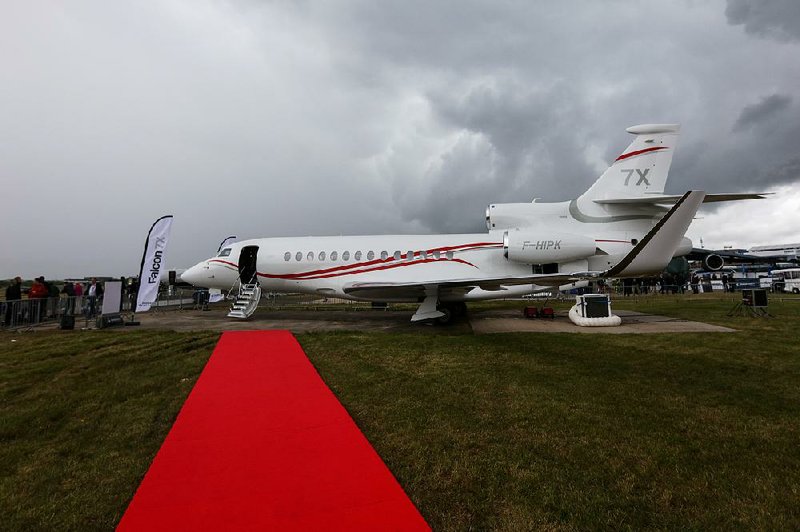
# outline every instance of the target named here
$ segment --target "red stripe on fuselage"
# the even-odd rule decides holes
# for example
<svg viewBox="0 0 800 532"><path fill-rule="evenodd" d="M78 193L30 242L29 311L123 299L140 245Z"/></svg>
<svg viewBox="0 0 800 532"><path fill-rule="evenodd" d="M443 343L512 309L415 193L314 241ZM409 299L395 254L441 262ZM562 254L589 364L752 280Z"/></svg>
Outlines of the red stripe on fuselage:
<svg viewBox="0 0 800 532"><path fill-rule="evenodd" d="M238 264L223 260L214 258L216 259L211 259L207 262L213 262L220 263L222 264L231 266L238 269Z"/></svg>
<svg viewBox="0 0 800 532"><path fill-rule="evenodd" d="M636 156L651 152L657 151L669 148L665 146L659 147L654 147L641 150L635 151L625 154L619 156L615 161L616 162Z"/></svg>
<svg viewBox="0 0 800 532"><path fill-rule="evenodd" d="M475 267L474 265L461 259L435 259L437 258L410 261L410 262L399 262L385 266L363 270L359 269L375 265L382 265L405 259L406 261L409 253L401 254L401 260L391 257L327 268L298 273L286 274L266 274L258 272L258 276L269 278L292 279L314 279L334 277L340 275L363 273L393 268L393 267L444 261L450 261L462 263ZM423 253L429 254L453 251L467 251L479 249L490 249L502 247L502 243L492 242L474 243L428 249ZM216 262L238 268L236 263L214 258L208 262ZM413 252L413 256L419 256L424 252ZM359 271L343 271L357 269Z"/></svg>
<svg viewBox="0 0 800 532"><path fill-rule="evenodd" d="M333 273L313 275L311 274L272 274L256 273L260 277L273 279L296 280L312 280L359 274L390 269L428 263L435 262L454 262L464 264L476 268L475 265L462 259L448 259L427 259L405 262L394 262L393 259L387 259L385 265L361 270L342 271Z"/></svg>
<svg viewBox="0 0 800 532"><path fill-rule="evenodd" d="M391 262L397 260L403 260L409 255L406 253L401 255L401 259L396 259L392 256L382 259L376 259L369 261L356 263L304 272L290 275L305 277L309 275L326 274L346 270ZM424 252L428 254L437 252L460 251L468 251L473 249L494 247L503 245L496 243L477 243L473 244L466 244L459 246L452 246L432 249ZM419 255L423 252L415 252L414 257Z"/></svg>

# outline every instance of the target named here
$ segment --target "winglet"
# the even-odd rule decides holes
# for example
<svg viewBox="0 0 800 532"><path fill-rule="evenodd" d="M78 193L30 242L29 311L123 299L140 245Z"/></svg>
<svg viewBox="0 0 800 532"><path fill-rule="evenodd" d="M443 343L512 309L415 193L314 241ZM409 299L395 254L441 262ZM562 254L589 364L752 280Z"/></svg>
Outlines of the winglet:
<svg viewBox="0 0 800 532"><path fill-rule="evenodd" d="M680 198L675 204L637 245L616 265L603 273L602 277L632 277L662 272L674 255L705 196L705 191L689 191Z"/></svg>

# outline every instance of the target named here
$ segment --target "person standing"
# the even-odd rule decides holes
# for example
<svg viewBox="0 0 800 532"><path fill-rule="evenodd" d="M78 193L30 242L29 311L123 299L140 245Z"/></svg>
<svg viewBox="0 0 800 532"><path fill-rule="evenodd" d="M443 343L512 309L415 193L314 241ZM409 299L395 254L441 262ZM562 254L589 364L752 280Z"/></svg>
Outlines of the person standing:
<svg viewBox="0 0 800 532"><path fill-rule="evenodd" d="M31 314L30 319L32 323L37 323L42 317L43 304L48 296L48 290L44 283L44 277L37 277L30 289L28 294L28 298L31 302Z"/></svg>
<svg viewBox="0 0 800 532"><path fill-rule="evenodd" d="M138 278L133 277L130 281L130 285L128 293L130 302L130 310L134 311L136 306L139 286Z"/></svg>
<svg viewBox="0 0 800 532"><path fill-rule="evenodd" d="M75 304L73 309L75 314L80 314L82 310L82 306L83 294L84 290L83 287L83 283L77 282L73 284L73 288L75 299Z"/></svg>
<svg viewBox="0 0 800 532"><path fill-rule="evenodd" d="M74 286L72 282L66 281L62 289L61 293L66 294L67 300L65 306L65 312L68 316L74 314L75 304L75 291Z"/></svg>
<svg viewBox="0 0 800 532"><path fill-rule="evenodd" d="M92 319L95 315L96 311L97 298L102 297L103 291L102 287L97 283L96 278L92 278L90 283L86 291L87 303L88 301L87 316Z"/></svg>
<svg viewBox="0 0 800 532"><path fill-rule="evenodd" d="M60 295L60 291L54 282L46 281L44 277L42 277L42 281L47 290L46 317L51 318L56 316L58 312L58 302Z"/></svg>
<svg viewBox="0 0 800 532"><path fill-rule="evenodd" d="M124 308L124 305L127 299L128 289L128 282L125 276L121 276L120 279L121 286L120 299L120 312L122 312Z"/></svg>
<svg viewBox="0 0 800 532"><path fill-rule="evenodd" d="M5 293L6 305L5 320L4 322L6 327L11 326L12 322L16 322L16 317L18 313L19 302L22 298L21 284L22 282L21 278L18 276L14 278L14 282L7 287Z"/></svg>

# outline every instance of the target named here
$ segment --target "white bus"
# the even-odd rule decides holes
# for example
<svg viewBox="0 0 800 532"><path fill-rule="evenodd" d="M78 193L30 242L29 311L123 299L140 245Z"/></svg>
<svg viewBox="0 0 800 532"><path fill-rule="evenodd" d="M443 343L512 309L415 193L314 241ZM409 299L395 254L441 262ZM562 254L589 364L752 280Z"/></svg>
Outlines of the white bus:
<svg viewBox="0 0 800 532"><path fill-rule="evenodd" d="M776 291L788 291L796 294L800 294L800 268L790 268L784 269L772 270L771 274L773 279L773 287L775 287Z"/></svg>

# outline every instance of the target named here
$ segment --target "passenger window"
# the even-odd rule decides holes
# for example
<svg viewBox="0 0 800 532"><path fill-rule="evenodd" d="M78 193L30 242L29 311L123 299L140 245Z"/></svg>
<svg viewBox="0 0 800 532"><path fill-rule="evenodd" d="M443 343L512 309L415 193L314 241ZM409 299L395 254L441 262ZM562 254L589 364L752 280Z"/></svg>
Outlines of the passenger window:
<svg viewBox="0 0 800 532"><path fill-rule="evenodd" d="M319 253L319 259L320 261L324 261L326 256L326 253L323 251Z"/></svg>
<svg viewBox="0 0 800 532"><path fill-rule="evenodd" d="M438 251L434 251L433 254L434 259L440 259L440 252Z"/></svg>
<svg viewBox="0 0 800 532"><path fill-rule="evenodd" d="M359 262L362 258L362 253L359 249L359 251L356 251L354 255L354 259Z"/></svg>
<svg viewBox="0 0 800 532"><path fill-rule="evenodd" d="M400 260L400 259L402 255L400 251L398 250L394 252L393 257L396 260Z"/></svg>
<svg viewBox="0 0 800 532"><path fill-rule="evenodd" d="M295 256L296 261L301 261L302 259L302 252L300 252L298 251Z"/></svg>
<svg viewBox="0 0 800 532"><path fill-rule="evenodd" d="M427 251L422 251L421 250L420 255L423 260L426 260L428 258L428 254Z"/></svg>
<svg viewBox="0 0 800 532"><path fill-rule="evenodd" d="M314 253L312 252L308 252L307 256L307 260L309 261L313 261L314 259Z"/></svg>
<svg viewBox="0 0 800 532"><path fill-rule="evenodd" d="M414 256L414 252L410 250L409 250L406 255L406 259L409 260L413 260Z"/></svg>
<svg viewBox="0 0 800 532"><path fill-rule="evenodd" d="M287 251L284 255L284 259L285 261L289 261L291 258L291 253Z"/></svg>
<svg viewBox="0 0 800 532"><path fill-rule="evenodd" d="M451 251L448 251L446 254L447 259L453 259L454 255L455 254Z"/></svg>
<svg viewBox="0 0 800 532"><path fill-rule="evenodd" d="M344 251L342 255L343 262L344 261L349 261L350 257L350 252L348 251Z"/></svg>
<svg viewBox="0 0 800 532"><path fill-rule="evenodd" d="M381 259L386 260L388 257L388 252L386 251L382 251L381 254Z"/></svg>
<svg viewBox="0 0 800 532"><path fill-rule="evenodd" d="M374 251L369 251L367 255L367 259L369 260L373 260L375 256L375 255Z"/></svg>
<svg viewBox="0 0 800 532"><path fill-rule="evenodd" d="M338 256L337 251L334 251L330 253L330 260L332 261L336 261Z"/></svg>
<svg viewBox="0 0 800 532"><path fill-rule="evenodd" d="M231 248L226 248L222 250L221 250L218 256L221 257L225 257L229 256L231 252Z"/></svg>

